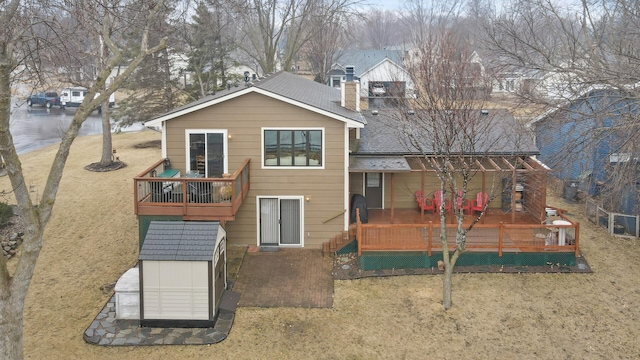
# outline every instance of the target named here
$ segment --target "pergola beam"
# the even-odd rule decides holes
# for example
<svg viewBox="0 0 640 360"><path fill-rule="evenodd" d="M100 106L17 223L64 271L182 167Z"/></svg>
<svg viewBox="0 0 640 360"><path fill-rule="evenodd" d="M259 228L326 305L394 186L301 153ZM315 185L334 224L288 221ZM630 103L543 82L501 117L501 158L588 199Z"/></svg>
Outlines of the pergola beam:
<svg viewBox="0 0 640 360"><path fill-rule="evenodd" d="M526 168L530 171L534 171L534 168L522 159L523 158L518 157L517 159L519 163L520 163Z"/></svg>
<svg viewBox="0 0 640 360"><path fill-rule="evenodd" d="M503 169L499 167L497 163L490 158L487 158L487 161L498 171L503 171Z"/></svg>
<svg viewBox="0 0 640 360"><path fill-rule="evenodd" d="M515 171L516 170L514 166L507 160L503 157L500 157L503 162L508 166L511 171Z"/></svg>

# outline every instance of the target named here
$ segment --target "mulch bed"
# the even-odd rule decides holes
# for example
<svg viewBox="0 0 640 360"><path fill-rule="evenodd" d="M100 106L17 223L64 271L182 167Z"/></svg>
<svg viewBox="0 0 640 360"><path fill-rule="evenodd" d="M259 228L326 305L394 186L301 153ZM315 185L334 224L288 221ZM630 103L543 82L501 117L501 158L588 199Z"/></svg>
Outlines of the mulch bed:
<svg viewBox="0 0 640 360"><path fill-rule="evenodd" d="M114 171L123 168L127 166L127 164L121 161L117 160L112 162L111 163L111 164L105 166L100 164L100 162L90 164L86 166L85 165L85 170L97 172L103 172Z"/></svg>
<svg viewBox="0 0 640 360"><path fill-rule="evenodd" d="M359 267L358 258L356 253L350 253L346 254L338 254L334 255L333 277L337 280L347 280L371 277L397 276L404 275L438 275L444 272L435 267L427 268L403 269L361 270ZM492 266L488 265L478 266L454 266L453 273L561 273L593 273L585 258L581 254L576 260L576 266L565 266L554 264L550 264L547 266L516 266L498 265Z"/></svg>

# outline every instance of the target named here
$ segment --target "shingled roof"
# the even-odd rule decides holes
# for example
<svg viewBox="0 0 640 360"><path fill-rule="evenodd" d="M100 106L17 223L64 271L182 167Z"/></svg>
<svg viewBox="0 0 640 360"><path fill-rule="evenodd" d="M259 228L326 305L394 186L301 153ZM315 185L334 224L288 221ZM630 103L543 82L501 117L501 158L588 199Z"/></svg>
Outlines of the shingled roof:
<svg viewBox="0 0 640 360"><path fill-rule="evenodd" d="M149 227L139 256L139 260L173 261L205 261L212 260L215 249L219 231L224 231L219 222L169 221L152 221Z"/></svg>
<svg viewBox="0 0 640 360"><path fill-rule="evenodd" d="M356 76L362 76L363 74L382 62L386 59L388 59L397 65L403 68L403 51L397 50L346 50L339 58L334 67L338 67L343 69L347 66L354 66Z"/></svg>
<svg viewBox="0 0 640 360"><path fill-rule="evenodd" d="M361 124L366 123L362 115L358 112L350 110L340 105L341 95L340 90L285 72L280 72L258 80L232 86L228 89L222 90L214 94L207 96L159 116L145 123L145 125L152 126L158 125L162 122L199 109L252 92L255 92L300 106L304 106L313 111L321 112L345 121L351 121Z"/></svg>
<svg viewBox="0 0 640 360"><path fill-rule="evenodd" d="M379 156L384 155L402 155L421 154L417 149L409 147L402 139L406 136L400 126L395 126L398 122L398 114L391 110L381 110L377 115L373 115L371 111L366 111L365 116L368 125L361 131L361 136L357 150L352 152L352 156L365 155ZM477 148L476 152L488 155L503 155L507 154L530 155L539 154L539 150L524 128L517 122L508 110L500 109L493 109L488 112L487 117L491 123L491 133L482 135L483 139L480 143L490 144L488 148ZM435 154L427 138L422 146L422 150L428 155ZM421 111L415 111L415 115L407 115L421 117Z"/></svg>

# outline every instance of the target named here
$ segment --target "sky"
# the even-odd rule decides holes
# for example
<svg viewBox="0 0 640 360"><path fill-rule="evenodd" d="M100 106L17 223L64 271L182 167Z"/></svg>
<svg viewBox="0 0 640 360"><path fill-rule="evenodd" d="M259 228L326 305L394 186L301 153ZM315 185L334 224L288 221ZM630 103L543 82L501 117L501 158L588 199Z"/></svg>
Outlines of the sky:
<svg viewBox="0 0 640 360"><path fill-rule="evenodd" d="M403 6L404 0L364 0L364 4L369 4L374 7L382 9L391 10L402 10ZM573 6L577 6L581 5L581 0L554 0L553 3L565 7ZM510 0L493 0L494 4L499 7L508 4ZM446 1L448 0L441 0Z"/></svg>
<svg viewBox="0 0 640 360"><path fill-rule="evenodd" d="M367 0L369 1L365 1L375 7L383 9L392 10L400 10L402 7L402 0Z"/></svg>

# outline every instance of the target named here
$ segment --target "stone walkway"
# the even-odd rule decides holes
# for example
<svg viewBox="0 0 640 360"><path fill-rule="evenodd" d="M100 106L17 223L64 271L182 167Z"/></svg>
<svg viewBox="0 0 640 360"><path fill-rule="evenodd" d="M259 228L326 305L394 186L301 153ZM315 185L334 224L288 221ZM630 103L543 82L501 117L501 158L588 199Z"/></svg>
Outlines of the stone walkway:
<svg viewBox="0 0 640 360"><path fill-rule="evenodd" d="M233 289L242 295L238 305L245 307L285 307L308 308L331 308L333 304L334 285L332 272L333 264L333 259L329 257L323 257L321 249L295 248L276 248L277 251L270 251L250 246L245 256Z"/></svg>
<svg viewBox="0 0 640 360"><path fill-rule="evenodd" d="M138 320L115 319L115 294L110 299L95 319L85 331L83 335L85 341L92 344L110 346L170 345L183 345L214 344L226 339L231 329L235 315L235 306L233 311L220 308L218 317L213 328L162 328L140 327ZM225 292L237 303L239 294L231 292Z"/></svg>

